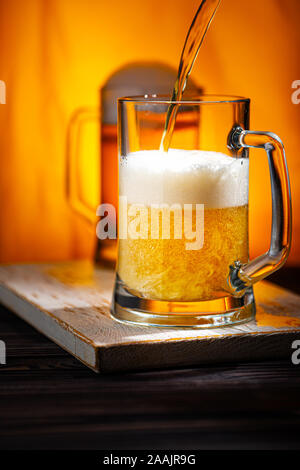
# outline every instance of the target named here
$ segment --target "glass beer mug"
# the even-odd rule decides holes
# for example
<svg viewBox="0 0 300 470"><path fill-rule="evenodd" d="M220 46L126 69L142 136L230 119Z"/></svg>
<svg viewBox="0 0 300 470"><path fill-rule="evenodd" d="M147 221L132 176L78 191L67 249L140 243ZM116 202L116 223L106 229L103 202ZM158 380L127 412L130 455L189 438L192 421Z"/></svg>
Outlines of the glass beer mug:
<svg viewBox="0 0 300 470"><path fill-rule="evenodd" d="M283 144L274 133L249 131L249 99L226 96L201 96L174 103L164 96L148 95L118 99L119 178L119 235L116 277L112 305L112 315L118 320L132 323L163 326L200 327L213 327L250 321L255 315L255 304L252 286L281 267L287 259L291 240L291 205L289 179ZM249 262L248 248L248 212L249 148L264 149L268 158L271 180L272 202L272 218L271 241L268 252ZM177 105L177 116L169 152L159 151L169 104ZM180 130L186 118L197 122L198 134L180 139Z"/></svg>

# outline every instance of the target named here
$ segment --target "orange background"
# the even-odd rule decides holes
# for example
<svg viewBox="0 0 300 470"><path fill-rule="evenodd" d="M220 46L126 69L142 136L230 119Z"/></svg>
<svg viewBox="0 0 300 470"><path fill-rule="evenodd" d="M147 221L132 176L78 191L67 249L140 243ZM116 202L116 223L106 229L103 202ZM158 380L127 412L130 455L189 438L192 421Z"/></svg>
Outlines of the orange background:
<svg viewBox="0 0 300 470"><path fill-rule="evenodd" d="M98 89L114 71L130 62L142 61L161 61L176 68L187 30L199 4L196 0L116 0L110 2L100 0L0 0L0 79L6 82L7 90L6 105L0 105L0 261L56 260L87 256L92 253L95 232L93 228L69 209L65 194L65 162L67 125L74 110L82 106L95 106L98 102ZM300 264L300 211L299 154L300 105L291 104L292 82L300 78L300 0L223 0L200 53L192 76L207 92L244 95L251 98L251 129L270 130L278 134L285 143L292 187L294 224L293 229L293 245L288 264ZM253 151L251 155L250 194L250 244L252 257L268 249L270 229L270 192L266 158L263 153ZM86 177L92 193L96 194L96 176L86 167Z"/></svg>

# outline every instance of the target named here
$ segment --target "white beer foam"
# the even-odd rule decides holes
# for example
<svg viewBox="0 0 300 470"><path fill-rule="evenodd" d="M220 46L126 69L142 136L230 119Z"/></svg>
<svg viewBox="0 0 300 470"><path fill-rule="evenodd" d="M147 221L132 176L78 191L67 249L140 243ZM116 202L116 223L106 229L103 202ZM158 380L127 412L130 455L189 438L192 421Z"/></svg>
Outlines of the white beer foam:
<svg viewBox="0 0 300 470"><path fill-rule="evenodd" d="M248 204L248 182L249 160L245 158L234 158L224 154L210 151L170 149L167 155L158 150L150 150L134 152L120 157L119 178L120 196L126 196L129 204L143 204L149 206L153 204L205 204L205 208L219 208L239 206Z"/></svg>

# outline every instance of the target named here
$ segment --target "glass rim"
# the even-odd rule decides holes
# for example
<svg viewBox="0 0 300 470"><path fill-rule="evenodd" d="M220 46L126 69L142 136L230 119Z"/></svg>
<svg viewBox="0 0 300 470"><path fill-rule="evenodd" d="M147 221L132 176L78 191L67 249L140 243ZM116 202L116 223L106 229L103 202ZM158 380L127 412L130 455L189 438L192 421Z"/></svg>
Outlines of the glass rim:
<svg viewBox="0 0 300 470"><path fill-rule="evenodd" d="M173 104L184 105L214 104L229 103L250 103L250 99L240 96L236 95L216 94L204 94L198 95L186 93L184 99L179 101L170 99L170 95L164 94L150 94L140 95L126 96L118 98L118 102L122 103L129 102L133 102L141 104L145 104L149 103L154 104L161 104L169 105Z"/></svg>

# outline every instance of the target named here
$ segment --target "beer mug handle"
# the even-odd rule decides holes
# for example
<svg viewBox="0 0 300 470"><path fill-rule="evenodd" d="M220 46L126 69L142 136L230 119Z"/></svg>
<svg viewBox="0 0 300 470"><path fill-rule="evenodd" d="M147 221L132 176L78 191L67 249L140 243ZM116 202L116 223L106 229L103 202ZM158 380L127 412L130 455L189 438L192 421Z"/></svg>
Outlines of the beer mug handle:
<svg viewBox="0 0 300 470"><path fill-rule="evenodd" d="M292 224L291 213L291 198L289 178L284 147L280 138L272 132L259 132L244 130L239 127L235 127L230 133L228 141L228 146L233 150L239 150L243 148L253 148L264 149L267 154L269 166L271 183L272 203L272 218L271 241L269 250L264 254L258 257L246 264L236 261L230 268L230 273L228 279L229 290L236 296L242 296L247 288L266 277L280 268L285 262L289 254L291 242L291 228Z"/></svg>
<svg viewBox="0 0 300 470"><path fill-rule="evenodd" d="M81 177L79 165L79 159L80 155L79 146L79 140L84 126L91 122L95 122L97 120L100 124L100 111L96 108L79 108L73 114L69 122L67 136L67 156L66 160L67 164L66 173L66 187L67 199L69 202L72 209L78 214L84 218L90 223L95 223L96 219L96 208L92 208L84 199L80 191L81 181Z"/></svg>

